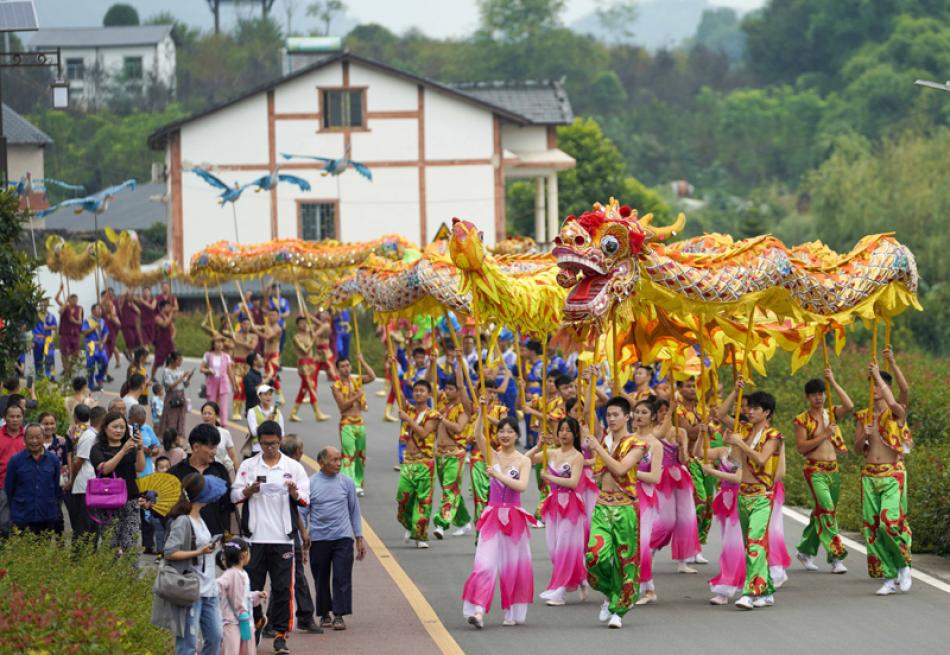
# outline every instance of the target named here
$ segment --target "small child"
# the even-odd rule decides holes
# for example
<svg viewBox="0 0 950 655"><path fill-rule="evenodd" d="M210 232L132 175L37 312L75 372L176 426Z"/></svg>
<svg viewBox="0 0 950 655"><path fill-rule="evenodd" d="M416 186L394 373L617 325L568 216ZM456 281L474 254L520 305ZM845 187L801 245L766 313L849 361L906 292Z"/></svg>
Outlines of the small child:
<svg viewBox="0 0 950 655"><path fill-rule="evenodd" d="M250 560L250 544L242 538L234 537L223 544L217 556L217 565L225 571L217 579L223 628L222 655L255 655L256 647L252 614L252 608L261 604L267 597L267 592L251 590L249 577L244 569ZM242 621L245 625L243 636L241 628Z"/></svg>
<svg viewBox="0 0 950 655"><path fill-rule="evenodd" d="M150 404L153 425L158 425L161 417L164 404L164 397L165 393L164 386L159 383L152 384L152 394Z"/></svg>
<svg viewBox="0 0 950 655"><path fill-rule="evenodd" d="M152 525L154 546L153 552L147 554L156 554L160 560L164 551L165 533L163 518L155 513L151 508L151 503L154 503L157 498L154 492L151 491L146 493L146 500L149 504L144 513L145 520ZM169 458L164 456L158 456L155 461L155 473L167 473L171 467Z"/></svg>
<svg viewBox="0 0 950 655"><path fill-rule="evenodd" d="M175 466L184 459L186 455L181 442L181 437L175 428L167 428L163 434L162 441L163 448L160 454L169 460L170 464L170 468Z"/></svg>

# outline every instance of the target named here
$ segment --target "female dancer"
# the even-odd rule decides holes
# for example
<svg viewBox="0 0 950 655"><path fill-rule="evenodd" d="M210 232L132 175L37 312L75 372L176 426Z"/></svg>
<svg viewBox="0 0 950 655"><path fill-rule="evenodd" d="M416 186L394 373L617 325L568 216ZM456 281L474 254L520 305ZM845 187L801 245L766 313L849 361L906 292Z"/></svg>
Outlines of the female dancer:
<svg viewBox="0 0 950 655"><path fill-rule="evenodd" d="M776 473L771 505L772 509L768 529L768 563L770 573L775 589L779 588L789 579L786 572L790 565L791 561L785 542L782 510L785 496L783 480L785 473L785 445L783 440L780 446L779 463Z"/></svg>
<svg viewBox="0 0 950 655"><path fill-rule="evenodd" d="M692 478L686 466L689 457L687 433L683 428L674 428L669 436L660 437L663 448L663 473L660 483L657 487L658 515L652 530L651 547L654 551L671 544L672 557L677 563L677 572L695 574L696 570L688 566L685 561L699 553L700 548ZM675 417L676 401L674 397L672 408L665 399L657 400L657 420L661 422L667 414Z"/></svg>
<svg viewBox="0 0 950 655"><path fill-rule="evenodd" d="M155 341L155 319L157 311L157 301L154 299L151 288L147 287L142 289L141 296L134 296L135 301L139 308L139 318L140 332L142 339L141 345L154 347Z"/></svg>
<svg viewBox="0 0 950 655"><path fill-rule="evenodd" d="M210 350L204 354L200 368L200 372L205 375L206 383L206 399L213 402L219 407L225 408L225 412L219 417L221 426L226 427L228 415L226 410L229 406L229 397L232 391L231 382L231 370L232 360L230 355L224 351L225 337L220 334L216 334L212 339Z"/></svg>
<svg viewBox="0 0 950 655"><path fill-rule="evenodd" d="M586 442L591 436L586 424L588 418L585 414L585 404L578 398L567 399L565 406L567 415L575 419L580 426L581 450L584 460L584 467L576 489L584 505L587 518L588 538L590 519L599 494L599 489L593 475L594 455ZM592 437L599 442L603 442L603 429L601 424L598 420L595 424L595 433Z"/></svg>
<svg viewBox="0 0 950 655"><path fill-rule="evenodd" d="M501 590L501 604L505 614L503 625L513 625L525 622L528 605L533 601L533 579L529 527L536 523L534 517L520 506L520 494L526 490L530 479L531 461L516 450L515 445L519 437L519 426L516 417L506 417L499 420L497 436L500 447L491 453L489 502L478 522L479 537L472 571L463 588L463 614L471 625L479 629L484 626L484 615L491 609L496 579ZM485 441L482 423L489 410L488 400L482 398L474 428L475 437L481 452L486 453L489 446Z"/></svg>
<svg viewBox="0 0 950 655"><path fill-rule="evenodd" d="M637 479L637 488L639 503L640 527L639 538L640 594L637 605L656 604L657 598L653 577L653 550L651 543L656 525L659 519L659 499L657 486L642 474L650 473L653 465L652 452L660 453L661 469L658 479L662 482L664 476L666 459L664 442L660 438L669 438L668 432L672 433L672 426L667 426L661 434L657 421L657 402L648 398L637 402L633 410L633 423L636 437L646 444L648 449L638 466Z"/></svg>
<svg viewBox="0 0 950 655"><path fill-rule="evenodd" d="M537 463L546 464L540 476L549 483L551 492L542 504L541 513L545 526L546 540L552 564L552 575L546 590L540 594L548 606L561 606L565 604L565 593L580 588L581 601L586 600L589 590L585 560L586 545L589 532L589 519L582 499L578 491L583 477L584 459L581 450L581 432L578 420L566 416L559 421L556 433L556 447L548 447L546 452L536 448L525 454Z"/></svg>
<svg viewBox="0 0 950 655"><path fill-rule="evenodd" d="M164 300L158 303L158 311L154 318L154 338L155 356L152 371L152 377L154 378L158 370L175 349L174 345L176 328L174 322L174 315L171 304Z"/></svg>
<svg viewBox="0 0 950 655"><path fill-rule="evenodd" d="M745 551L743 533L739 520L738 505L738 492L742 474L737 454L733 453L733 447L727 445L708 449L707 454L709 462L703 464L703 470L707 475L721 480L719 491L712 503L713 518L720 525L721 549L719 560L720 570L718 575L709 580L710 591L715 595L709 601L715 605L726 605L743 588L745 577Z"/></svg>

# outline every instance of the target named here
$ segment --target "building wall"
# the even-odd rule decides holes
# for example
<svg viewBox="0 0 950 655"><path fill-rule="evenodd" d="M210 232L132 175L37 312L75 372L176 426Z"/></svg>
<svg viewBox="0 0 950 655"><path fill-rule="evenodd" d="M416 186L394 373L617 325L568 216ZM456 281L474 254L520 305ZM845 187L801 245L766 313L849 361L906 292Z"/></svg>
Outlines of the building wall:
<svg viewBox="0 0 950 655"><path fill-rule="evenodd" d="M103 89L108 83L108 78L121 74L126 57L142 57L143 80L148 80L150 75L155 75L158 81L171 89L175 89L176 69L176 51L170 35L155 45L128 46L101 48L63 48L62 55L65 76L67 59L81 58L84 62L85 75L83 80L70 80L70 93L79 104L88 104L90 99L102 93ZM95 71L97 67L101 71L97 77Z"/></svg>
<svg viewBox="0 0 950 655"><path fill-rule="evenodd" d="M541 152L548 150L548 139L546 126L521 126L509 123L504 125L502 131L502 137L503 147L509 150L526 153Z"/></svg>
<svg viewBox="0 0 950 655"><path fill-rule="evenodd" d="M30 144L20 145L9 144L7 148L7 157L9 172L8 179L19 180L28 172L36 179L45 177L44 168L44 147Z"/></svg>
<svg viewBox="0 0 950 655"><path fill-rule="evenodd" d="M234 240L233 211L237 214L240 242L251 243L277 238L300 238L299 201L338 202L338 240L363 241L396 232L415 242L431 240L441 223L459 215L481 226L488 242L495 242L496 185L493 161L495 131L491 112L429 88L422 91L416 83L366 66L336 64L284 83L274 89L270 100L266 91L181 127L181 158L183 169L195 165L209 166L225 183L244 183L268 173L270 165L307 180L312 188L307 193L290 184L280 184L271 192L246 191L233 209L216 205L217 191L192 173L181 173L182 254L187 263L193 253L220 239ZM367 128L345 132L320 130L319 87L367 87ZM338 176L322 176L319 162L279 157L282 152L336 158L342 156L349 145L352 159L368 164L374 177L372 183L352 170Z"/></svg>

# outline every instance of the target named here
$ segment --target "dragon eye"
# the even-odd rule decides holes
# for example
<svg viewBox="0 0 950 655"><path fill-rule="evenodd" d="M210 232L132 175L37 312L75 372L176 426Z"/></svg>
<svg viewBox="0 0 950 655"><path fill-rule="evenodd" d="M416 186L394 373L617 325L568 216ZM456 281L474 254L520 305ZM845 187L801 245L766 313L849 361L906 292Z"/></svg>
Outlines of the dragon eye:
<svg viewBox="0 0 950 655"><path fill-rule="evenodd" d="M615 236L607 235L602 238L600 245L601 248L604 253L609 256L614 255L619 249L619 242Z"/></svg>

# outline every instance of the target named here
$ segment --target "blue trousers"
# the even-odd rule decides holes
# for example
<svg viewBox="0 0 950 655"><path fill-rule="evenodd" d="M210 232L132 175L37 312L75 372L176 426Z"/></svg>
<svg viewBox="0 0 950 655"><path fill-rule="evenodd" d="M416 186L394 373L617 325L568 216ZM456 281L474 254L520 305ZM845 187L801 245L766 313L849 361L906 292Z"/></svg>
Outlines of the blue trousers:
<svg viewBox="0 0 950 655"><path fill-rule="evenodd" d="M55 359L55 351L52 347L44 358L44 345L34 345L33 352L33 358L36 377L41 379L42 377L51 378L53 374Z"/></svg>
<svg viewBox="0 0 950 655"><path fill-rule="evenodd" d="M86 364L88 375L88 385L91 387L97 387L101 386L107 373L108 363L108 359L104 350L98 350L92 355L87 355Z"/></svg>
<svg viewBox="0 0 950 655"><path fill-rule="evenodd" d="M350 334L338 335L337 346L338 354L339 358L349 359L350 343L351 338Z"/></svg>
<svg viewBox="0 0 950 655"><path fill-rule="evenodd" d="M203 639L202 655L220 655L223 635L223 628L218 596L202 597L190 608L187 616L185 633L184 637L176 637L175 644L175 655L195 655L197 644L197 635L199 626Z"/></svg>

